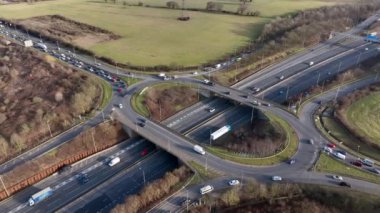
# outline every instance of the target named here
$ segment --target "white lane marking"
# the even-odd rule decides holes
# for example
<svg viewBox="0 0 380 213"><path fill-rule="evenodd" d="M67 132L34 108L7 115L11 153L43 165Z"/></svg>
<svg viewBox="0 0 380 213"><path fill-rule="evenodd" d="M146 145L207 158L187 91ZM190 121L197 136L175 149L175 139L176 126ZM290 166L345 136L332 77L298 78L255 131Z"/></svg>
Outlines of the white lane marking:
<svg viewBox="0 0 380 213"><path fill-rule="evenodd" d="M62 187L71 182L80 176L80 174L75 174L77 175L73 176L66 180L52 187L55 191L56 190ZM141 144L145 140L141 140L123 149L113 156L118 156L123 153ZM29 203L26 203L22 204L10 211L8 212L10 213L14 213L19 211L29 205L27 204ZM82 171L82 173L84 172L86 173L104 164L101 162L98 163Z"/></svg>

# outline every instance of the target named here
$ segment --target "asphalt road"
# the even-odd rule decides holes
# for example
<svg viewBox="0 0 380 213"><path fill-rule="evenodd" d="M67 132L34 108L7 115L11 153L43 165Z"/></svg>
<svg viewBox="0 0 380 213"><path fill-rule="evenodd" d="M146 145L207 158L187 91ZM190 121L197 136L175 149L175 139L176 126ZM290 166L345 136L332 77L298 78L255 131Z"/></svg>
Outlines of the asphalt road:
<svg viewBox="0 0 380 213"><path fill-rule="evenodd" d="M181 157L200 162L200 163L208 161L209 166L217 169L221 169L227 172L239 173L239 172L254 176L259 179L266 180L268 179L268 175L272 175L274 170L277 173L285 174L285 178L289 177L294 179L303 177L300 171L309 166L311 161L315 157L309 158L315 155L315 148L301 143L296 156L301 162L289 169L289 165L285 170L286 165L281 164L268 168L254 168L241 165L237 165L222 161L216 157L211 155L206 155L205 161L199 160L200 156L195 154L192 150L192 144L188 143L188 141L182 137L165 129L154 123L147 121L147 126L140 129L139 133L147 137L152 139L163 147L167 147L170 152L176 153ZM298 123L283 111L272 107L271 111L287 119L293 127L296 127L296 130L299 136L308 138L316 136L315 132L308 131L308 127L302 128L297 127L304 127ZM225 97L226 96L225 92L230 90L232 95L228 94L229 97L237 101L247 104L247 100L241 98L241 92L237 93L233 90L220 87L215 90L220 95ZM125 123L132 127L137 127L135 123L129 121L118 112L119 114L119 119L123 120ZM139 117L128 111L126 114L130 120L135 120ZM156 132L150 133L145 131L146 127L150 128ZM365 58L367 54L358 53L364 56L357 56L360 62L361 57ZM357 188L368 186L368 184L362 183ZM290 76L294 76L294 72L285 73ZM295 73L299 72L297 68L293 67ZM378 190L378 187L371 187L372 190ZM279 74L278 72L272 72L272 75ZM253 98L249 98L249 102L253 100ZM267 82L271 81L270 79L266 79ZM308 158L309 162L304 161ZM290 170L295 170L296 172L289 171ZM352 62L352 59L348 60Z"/></svg>
<svg viewBox="0 0 380 213"><path fill-rule="evenodd" d="M83 161L75 164L72 169L72 170L66 173L53 175L46 179L17 193L11 197L1 202L0 203L0 212L52 212L58 208L70 202L108 179L124 169L132 165L141 159L141 152L146 149L149 152L153 153L155 146L142 139L137 140L132 140L128 143L123 143ZM54 191L53 195L46 200L39 203L32 207L28 207L28 199L35 193L47 187L50 186ZM80 173L84 173L88 174L89 182L82 185L78 183L77 179ZM115 157L116 155L122 159L120 163L112 167L108 167L109 157Z"/></svg>
<svg viewBox="0 0 380 213"><path fill-rule="evenodd" d="M109 212L117 203L123 203L126 196L138 193L144 187L144 177L146 184L162 177L165 173L174 169L178 166L177 158L163 151L159 151L137 165L130 168L119 173L85 194L68 205L58 210L57 212L65 212L70 213L74 212L78 213L93 212Z"/></svg>

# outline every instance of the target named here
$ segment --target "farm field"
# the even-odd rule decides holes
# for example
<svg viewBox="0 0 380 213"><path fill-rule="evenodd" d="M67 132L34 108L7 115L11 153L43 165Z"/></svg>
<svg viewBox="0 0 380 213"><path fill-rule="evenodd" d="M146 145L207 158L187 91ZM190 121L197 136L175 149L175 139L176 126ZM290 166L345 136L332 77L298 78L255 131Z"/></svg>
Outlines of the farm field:
<svg viewBox="0 0 380 213"><path fill-rule="evenodd" d="M249 17L221 14L185 11L192 19L187 22L176 21L180 11L176 10L129 6L123 6L120 0L118 4L106 3L102 0L62 0L54 1L38 2L33 4L16 4L0 6L0 17L10 19L24 19L32 17L48 15L61 15L67 18L109 31L120 37L119 39L89 44L84 42L83 47L93 51L98 55L107 57L121 63L143 66L170 65L194 66L220 58L229 53L235 52L237 48L245 45L250 41L258 36L263 25L269 21L275 16L292 12L297 10L334 4L326 1L306 0L301 1L289 0L276 0L272 1L256 0L256 9L261 12L262 17ZM203 0L197 0L188 3L204 9L207 1ZM237 1L229 1L228 7L236 5ZM167 4L163 0L154 2ZM345 2L349 0L336 0L336 2Z"/></svg>

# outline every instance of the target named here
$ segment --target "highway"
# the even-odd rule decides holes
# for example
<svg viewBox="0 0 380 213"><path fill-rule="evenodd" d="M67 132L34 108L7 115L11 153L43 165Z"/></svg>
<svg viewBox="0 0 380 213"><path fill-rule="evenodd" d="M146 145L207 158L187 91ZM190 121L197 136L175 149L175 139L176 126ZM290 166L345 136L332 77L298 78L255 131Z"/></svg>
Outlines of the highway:
<svg viewBox="0 0 380 213"><path fill-rule="evenodd" d="M295 130L301 141L295 156L297 163L291 166L285 163L267 167L257 167L242 165L223 160L208 153L203 157L192 150L195 141L185 137L160 124L147 120L145 127L139 127L136 122L142 117L132 110L129 105L132 94L153 83L157 82L156 78L151 76L140 76L147 80L131 87L124 99L115 97L104 114L109 114L113 104L123 102L126 107L122 109L115 109L114 114L118 120L135 130L139 134L182 159L186 161L195 161L210 168L220 171L226 174L232 174L252 177L267 183L272 175L282 175L285 181L293 182L312 183L336 185L326 174L312 173L306 171L316 159L318 150L328 142L310 123L306 124L287 112L277 107L256 106L253 101L269 104L261 99L267 99L278 102L282 102L284 98L284 88L291 88L285 93L288 97L299 93L320 81L324 81L334 74L342 71L378 54L377 45L365 43L360 41L346 42L344 47L327 44L321 45L304 55L295 56L296 60L284 62L288 66L272 66L266 69L265 74L257 74L253 75L232 88L224 87L220 85L208 86L198 80L185 78L190 76L184 75L175 81L198 84L201 88L212 91L220 96L243 104L249 107L255 107L264 111L268 111L285 119ZM186 122L194 117L179 112L179 122L176 118L171 119L165 124L180 131L188 131L197 123L205 121L227 110L233 106L218 99L214 99L197 105L201 110L195 122ZM8 171L25 160L29 160L66 141L65 139L73 137L82 130L71 129L54 142L50 142L35 149L1 166L2 171ZM22 210L24 212L32 211L24 203L29 195L43 188L45 181L40 183L41 187L28 189L1 203L2 211ZM73 199L83 193L84 189L78 189L75 177L70 177L64 186L56 185L56 189L62 187L70 189L63 194ZM351 180L354 189L380 194L380 189L379 185L357 180ZM66 199L60 200L56 202L41 203L33 212L56 208L70 201ZM89 175L94 185L87 184L89 190L104 181L104 177L111 177L116 172L104 173L99 178ZM248 88L253 86L262 88L262 93L258 94L260 98L252 96ZM109 66L101 65L111 73L119 73L119 69ZM313 138L317 142L313 145L305 143L305 139ZM92 121L95 123L103 120L102 115L98 114ZM206 109L211 106L217 109L214 113L209 113ZM199 138L203 141L208 132L202 132ZM93 65L95 62L88 58L82 60ZM98 162L96 167L106 167L104 163ZM283 75L285 79L279 82L279 75ZM312 66L307 65L311 60L316 64ZM191 112L194 108L190 108L183 112ZM236 115L232 113L225 118ZM359 28L368 24L366 23L359 26ZM49 44L51 48L55 44Z"/></svg>
<svg viewBox="0 0 380 213"><path fill-rule="evenodd" d="M141 159L141 152L146 149L149 152L153 153L155 146L142 139L137 140L131 140L127 143L123 143L83 161L75 164L71 170L63 174L55 174L36 184L25 189L0 203L0 212L45 212L48 210L53 211L77 198L87 191L95 187L124 169L132 165ZM49 186L54 189L54 194L45 201L38 203L31 208L28 204L28 200L31 195L47 187ZM116 156L120 157L123 160L118 164L112 167L108 167L109 157L114 157ZM88 174L89 179L88 183L82 185L78 182L79 174L84 173Z"/></svg>
<svg viewBox="0 0 380 213"><path fill-rule="evenodd" d="M118 203L123 203L126 196L138 193L144 185L144 178L146 184L147 184L163 176L166 172L174 169L178 166L177 159L173 156L163 151L159 151L140 163L130 168L119 173L105 182L97 186L93 189L59 210L56 212L64 212L71 213L75 212L79 213L83 212L109 212L114 205Z"/></svg>

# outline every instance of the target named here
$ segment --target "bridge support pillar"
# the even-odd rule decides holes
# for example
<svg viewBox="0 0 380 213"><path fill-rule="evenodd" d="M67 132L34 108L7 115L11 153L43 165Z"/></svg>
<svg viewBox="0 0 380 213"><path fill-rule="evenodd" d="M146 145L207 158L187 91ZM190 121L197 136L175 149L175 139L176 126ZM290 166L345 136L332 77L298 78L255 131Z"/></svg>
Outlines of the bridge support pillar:
<svg viewBox="0 0 380 213"><path fill-rule="evenodd" d="M130 138L137 137L138 135L134 130L125 125L123 125L123 128L124 130Z"/></svg>

